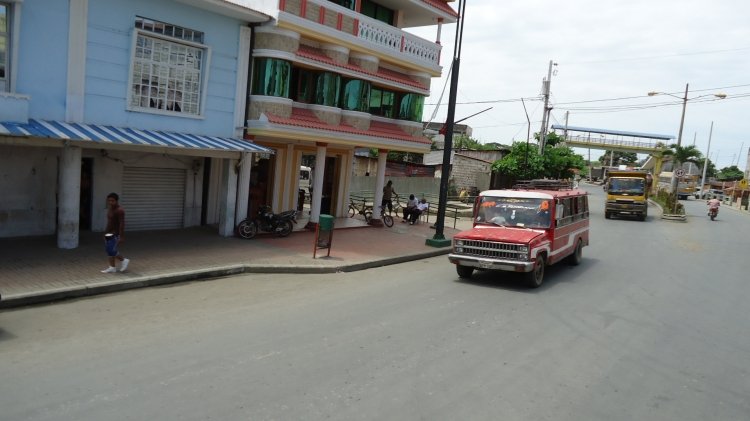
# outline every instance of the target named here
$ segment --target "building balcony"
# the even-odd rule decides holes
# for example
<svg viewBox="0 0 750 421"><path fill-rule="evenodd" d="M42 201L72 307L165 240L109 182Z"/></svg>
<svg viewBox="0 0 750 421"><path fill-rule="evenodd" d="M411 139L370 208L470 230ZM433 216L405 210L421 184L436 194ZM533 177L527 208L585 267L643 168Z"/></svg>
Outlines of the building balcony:
<svg viewBox="0 0 750 421"><path fill-rule="evenodd" d="M424 71L435 77L440 76L441 70L439 63L442 45L423 39L396 27L384 23L338 5L327 0L280 0L279 26L308 33L326 42L342 44L354 51L369 53L392 62L403 64L418 70ZM447 12L431 5L433 1L415 0L407 0L407 3L417 3L424 6L423 16L430 16L431 10L434 16L430 17L437 24L438 19L449 20L451 15Z"/></svg>

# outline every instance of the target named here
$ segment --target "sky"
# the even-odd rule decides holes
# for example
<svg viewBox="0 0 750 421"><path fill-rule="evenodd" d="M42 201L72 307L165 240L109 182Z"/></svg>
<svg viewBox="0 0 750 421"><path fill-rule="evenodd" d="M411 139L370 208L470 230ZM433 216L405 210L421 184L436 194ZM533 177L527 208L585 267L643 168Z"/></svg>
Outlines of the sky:
<svg viewBox="0 0 750 421"><path fill-rule="evenodd" d="M542 114L542 80L547 76L550 59L554 62L550 93L551 123L564 125L566 110L570 126L667 135L678 136L685 86L689 84L682 145L694 144L706 156L710 127L714 124L708 155L719 169L732 165L746 170L750 143L750 3L746 0L570 0L563 2L536 0L466 0L465 22L460 60L456 121L488 108L492 109L461 122L473 127L473 137L481 142L498 142L504 144L526 140L528 126L523 99L531 121L531 134L540 131ZM438 110L434 121L445 121L450 88L445 88L443 99L439 101L453 56L456 24L444 25L441 38L443 77L432 79L431 96L426 99L424 120L429 120L437 106ZM437 35L436 27L408 29L421 37L433 41ZM591 150L592 161L598 159L605 152ZM718 100L712 96L718 93L727 94L726 99ZM675 95L647 96L653 91ZM587 158L587 149L575 149ZM457 0L450 5L458 8Z"/></svg>

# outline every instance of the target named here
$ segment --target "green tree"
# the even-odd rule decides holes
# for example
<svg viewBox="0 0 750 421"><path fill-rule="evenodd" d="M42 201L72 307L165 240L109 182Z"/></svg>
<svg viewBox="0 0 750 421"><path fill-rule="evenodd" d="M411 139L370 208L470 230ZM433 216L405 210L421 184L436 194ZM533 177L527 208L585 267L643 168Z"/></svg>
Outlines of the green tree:
<svg viewBox="0 0 750 421"><path fill-rule="evenodd" d="M492 171L509 176L517 180L528 179L541 178L544 171L544 161L538 152L538 146L533 144L528 144L525 142L514 142L511 146L510 153L505 156L501 159L494 162L492 166Z"/></svg>
<svg viewBox="0 0 750 421"><path fill-rule="evenodd" d="M572 178L574 175L573 169L581 170L586 168L586 163L582 156L575 154L571 148L563 146L559 146L551 148L546 148L544 155L544 176L549 178L562 179Z"/></svg>
<svg viewBox="0 0 750 421"><path fill-rule="evenodd" d="M452 149L456 151L465 150L483 150L494 149L494 147L489 145L485 145L481 143L477 140L466 135L462 134L460 135L454 136L452 143Z"/></svg>
<svg viewBox="0 0 750 421"><path fill-rule="evenodd" d="M546 135L545 150L547 146L552 147L553 147L563 142L564 142L564 138L556 133L555 132L551 132ZM540 133L538 132L534 134L534 137L537 141L538 143L540 137Z"/></svg>
<svg viewBox="0 0 750 421"><path fill-rule="evenodd" d="M717 170L713 162L709 159L705 158L702 158L698 160L698 166L700 167L701 171L703 170L703 166L707 163L708 166L706 170L706 177L709 178L713 178L717 176Z"/></svg>
<svg viewBox="0 0 750 421"><path fill-rule="evenodd" d="M389 151L387 157L388 161L399 162L403 162L422 163L422 155L413 153L396 151ZM369 153L370 158L376 158L380 155L378 149L374 148L370 148Z"/></svg>
<svg viewBox="0 0 750 421"><path fill-rule="evenodd" d="M694 163L699 166L702 156L701 152L693 145L683 146L679 146L675 144L670 145L670 149L666 149L663 153L663 155L672 157L673 163L673 170L681 167L683 163L690 162Z"/></svg>
<svg viewBox="0 0 750 421"><path fill-rule="evenodd" d="M539 155L537 145L520 142L514 142L508 155L493 163L492 171L509 176L517 180L526 180L544 178L568 178L573 176L573 169L585 169L585 161L580 155L576 155L571 148L564 146L549 147L545 148L544 156Z"/></svg>
<svg viewBox="0 0 750 421"><path fill-rule="evenodd" d="M615 166L620 165L627 165L636 163L638 159L636 153L632 152L610 151L606 151L606 153L599 158L599 162L603 164L608 166L611 158L611 163Z"/></svg>
<svg viewBox="0 0 750 421"><path fill-rule="evenodd" d="M722 181L736 181L740 180L744 178L744 174L737 166L733 165L732 166L723 168L720 170L717 178Z"/></svg>

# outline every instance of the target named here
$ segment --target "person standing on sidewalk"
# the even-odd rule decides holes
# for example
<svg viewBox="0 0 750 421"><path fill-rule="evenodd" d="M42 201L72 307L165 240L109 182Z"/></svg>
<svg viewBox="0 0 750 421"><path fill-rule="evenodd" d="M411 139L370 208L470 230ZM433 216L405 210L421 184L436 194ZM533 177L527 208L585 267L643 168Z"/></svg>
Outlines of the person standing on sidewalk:
<svg viewBox="0 0 750 421"><path fill-rule="evenodd" d="M383 189L383 193L381 205L382 210L385 211L385 207L387 206L389 213L392 212L392 198L393 194L397 194L393 188L391 179L389 180Z"/></svg>
<svg viewBox="0 0 750 421"><path fill-rule="evenodd" d="M107 195L107 226L105 230L105 249L108 256L109 266L107 269L100 271L103 273L117 273L116 260L121 262L120 272L124 272L127 268L130 260L122 256L119 252L119 244L124 241L125 211L119 204L119 196L114 192Z"/></svg>

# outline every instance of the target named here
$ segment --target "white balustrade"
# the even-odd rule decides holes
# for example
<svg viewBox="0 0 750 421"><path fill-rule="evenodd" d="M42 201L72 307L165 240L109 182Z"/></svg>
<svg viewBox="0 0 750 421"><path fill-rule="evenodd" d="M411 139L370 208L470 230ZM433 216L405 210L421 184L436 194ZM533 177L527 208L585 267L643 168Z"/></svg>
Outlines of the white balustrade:
<svg viewBox="0 0 750 421"><path fill-rule="evenodd" d="M421 38L402 30L335 4L327 0L307 0L307 8L320 6L336 12L358 21L357 34L358 38L396 55L403 55L412 60L438 66L439 62L441 46L435 43Z"/></svg>

